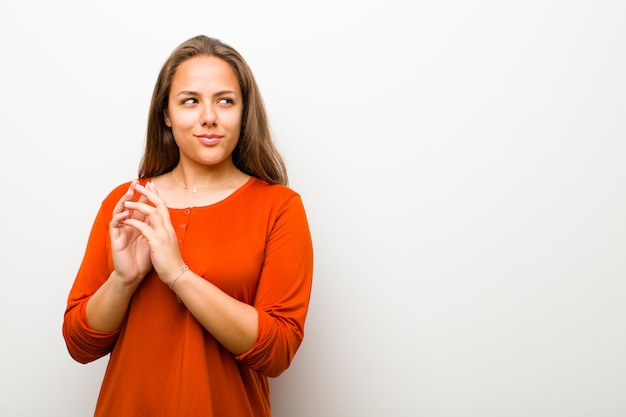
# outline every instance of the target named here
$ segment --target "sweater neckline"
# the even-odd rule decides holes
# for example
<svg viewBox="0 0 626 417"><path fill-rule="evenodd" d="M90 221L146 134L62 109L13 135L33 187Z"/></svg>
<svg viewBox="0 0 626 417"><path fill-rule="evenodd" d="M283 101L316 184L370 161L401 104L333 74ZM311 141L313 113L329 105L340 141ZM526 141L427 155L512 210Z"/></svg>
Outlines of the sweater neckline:
<svg viewBox="0 0 626 417"><path fill-rule="evenodd" d="M168 210L176 212L190 210L199 210L217 207L217 206L228 203L230 201L236 198L256 181L256 177L251 176L247 181L234 191L223 199L211 204L199 206L175 207L169 207L168 205Z"/></svg>

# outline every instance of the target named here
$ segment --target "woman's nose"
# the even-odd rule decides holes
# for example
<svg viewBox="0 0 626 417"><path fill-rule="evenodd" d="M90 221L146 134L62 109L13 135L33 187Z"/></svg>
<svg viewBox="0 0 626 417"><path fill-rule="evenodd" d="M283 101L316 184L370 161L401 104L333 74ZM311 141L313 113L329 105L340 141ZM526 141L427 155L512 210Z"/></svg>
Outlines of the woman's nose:
<svg viewBox="0 0 626 417"><path fill-rule="evenodd" d="M202 112L201 116L202 120L201 120L203 125L211 125L215 124L216 120L216 114L212 106L208 105L205 105Z"/></svg>

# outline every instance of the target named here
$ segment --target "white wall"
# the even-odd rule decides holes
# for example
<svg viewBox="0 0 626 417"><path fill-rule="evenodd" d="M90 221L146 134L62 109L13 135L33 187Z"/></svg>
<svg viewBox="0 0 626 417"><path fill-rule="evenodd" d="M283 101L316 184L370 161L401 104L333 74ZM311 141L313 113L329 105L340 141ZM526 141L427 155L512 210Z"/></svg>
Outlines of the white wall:
<svg viewBox="0 0 626 417"><path fill-rule="evenodd" d="M305 341L292 367L272 384L276 417L456 416L626 416L626 188L626 5L619 1L411 1L213 2L108 1L96 6L82 1L8 0L0 5L0 124L2 128L0 292L0 414L4 416L90 416L106 361L80 366L66 352L60 331L64 306L99 202L112 187L134 177L142 148L151 89L161 64L177 44L199 33L215 36L238 48L251 64L264 93L276 138L290 168L292 187L303 194L316 246L315 285Z"/></svg>

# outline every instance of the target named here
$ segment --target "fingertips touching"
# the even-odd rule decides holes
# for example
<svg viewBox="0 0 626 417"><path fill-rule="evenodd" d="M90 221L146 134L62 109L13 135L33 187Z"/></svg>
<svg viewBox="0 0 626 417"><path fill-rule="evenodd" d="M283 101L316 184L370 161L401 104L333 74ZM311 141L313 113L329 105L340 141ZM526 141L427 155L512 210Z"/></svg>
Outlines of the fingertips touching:
<svg viewBox="0 0 626 417"><path fill-rule="evenodd" d="M139 184L138 180L134 179L135 180L132 180L127 191L127 193L134 193L135 191L136 186Z"/></svg>

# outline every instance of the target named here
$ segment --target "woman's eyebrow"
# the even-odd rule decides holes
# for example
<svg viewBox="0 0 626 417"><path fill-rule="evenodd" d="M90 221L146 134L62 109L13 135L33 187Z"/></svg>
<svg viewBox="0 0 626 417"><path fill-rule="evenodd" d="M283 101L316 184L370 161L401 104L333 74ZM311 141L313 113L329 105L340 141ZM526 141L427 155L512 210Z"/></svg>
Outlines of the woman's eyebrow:
<svg viewBox="0 0 626 417"><path fill-rule="evenodd" d="M217 96L226 94L230 94L237 95L236 91L225 89L227 90L221 90L216 92L211 95L213 96ZM201 95L197 92L188 90L184 90L177 93L176 96L185 95L196 96Z"/></svg>
<svg viewBox="0 0 626 417"><path fill-rule="evenodd" d="M235 91L231 90L222 90L212 94L215 96L229 94L237 95L237 93Z"/></svg>
<svg viewBox="0 0 626 417"><path fill-rule="evenodd" d="M198 95L198 93L193 91L185 90L184 90L177 93L176 96L185 95Z"/></svg>

